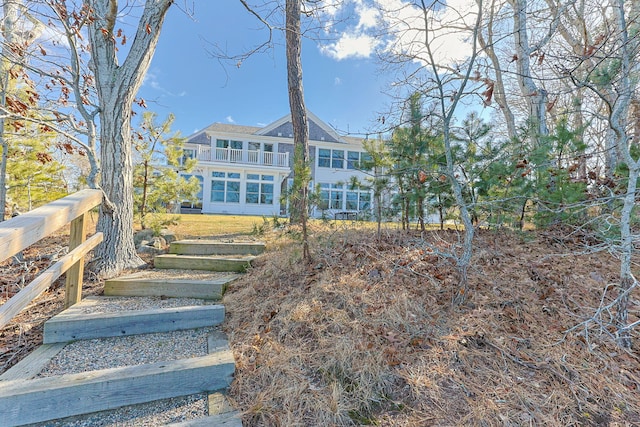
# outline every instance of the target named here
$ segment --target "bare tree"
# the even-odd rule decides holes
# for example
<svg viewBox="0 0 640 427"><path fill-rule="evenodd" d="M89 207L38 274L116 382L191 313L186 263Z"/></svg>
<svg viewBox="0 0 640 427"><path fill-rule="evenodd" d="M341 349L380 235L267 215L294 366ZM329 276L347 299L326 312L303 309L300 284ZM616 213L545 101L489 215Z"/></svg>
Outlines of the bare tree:
<svg viewBox="0 0 640 427"><path fill-rule="evenodd" d="M631 76L637 77L640 70L637 62L640 45L637 33L640 29L637 20L640 16L637 9L631 11L637 13L629 20L624 0L613 0L612 5L617 36L617 59L620 64L619 81L616 87L619 96L615 103L611 105L609 118L611 127L616 136L617 144L621 149L624 160L628 168L628 178L620 218L621 257L620 262L620 295L617 306L616 325L618 329L618 342L623 347L631 347L631 339L628 321L628 309L630 289L637 283L631 270L631 259L634 251L631 221L636 201L637 182L640 175L640 158L635 158L632 152L631 139L628 128L628 116L632 95L632 87ZM635 21L634 29L636 34L634 40L629 33L629 26Z"/></svg>
<svg viewBox="0 0 640 427"><path fill-rule="evenodd" d="M478 70L475 79L482 81L485 85L485 90L483 94L483 102L485 106L490 106L493 98L504 116L508 138L514 140L517 136L516 120L513 110L508 101L505 87L505 81L502 63L501 59L496 51L496 19L500 6L496 0L493 0L487 4L486 20L483 26L483 31L478 31L478 42L491 63L493 78L486 76L483 77Z"/></svg>
<svg viewBox="0 0 640 427"><path fill-rule="evenodd" d="M406 5L399 9L386 9L380 12L386 24L385 31L390 41L385 45L386 52L382 60L387 64L395 64L413 71L404 73L403 81L396 82L395 86L404 88L411 93L421 93L428 104L426 109L431 121L437 125L437 132L442 135L446 161L439 173L449 184L463 227L459 243L451 252L443 255L454 258L459 274L458 288L452 302L460 305L466 300L468 293L467 275L473 251L474 228L468 204L463 194L463 183L458 178L459 173L454 154L452 127L462 100L479 89L480 84L475 84L476 59L479 53L478 36L482 22L483 2L477 0L475 9L457 9L434 2L421 1L416 4ZM452 52L445 47L446 43L462 35L470 48L465 58L451 57Z"/></svg>
<svg viewBox="0 0 640 427"><path fill-rule="evenodd" d="M421 4L425 28L424 35L424 44L431 72L431 76L435 84L433 88L436 94L436 100L442 125L442 130L446 161L446 175L450 182L452 191L464 226L464 235L461 254L456 257L456 264L460 275L458 290L454 298L454 303L459 304L463 303L467 297L468 291L467 273L471 260L473 245L474 229L469 209L462 193L462 186L456 175L456 166L454 162L452 148L452 135L451 128L458 105L464 95L466 87L470 80L478 51L477 41L482 19L482 0L478 0L478 9L471 35L471 55L462 71L461 78L457 80L452 93L447 93L452 84L448 76L443 75L438 63L435 58L431 36L432 21L430 17L430 9L423 0Z"/></svg>
<svg viewBox="0 0 640 427"><path fill-rule="evenodd" d="M116 44L118 8L118 2L113 0L85 0L84 5L90 12L88 30L91 47L91 65L95 78L100 110L100 120L101 186L104 193L104 201L101 207L97 228L104 233L104 242L97 248L94 266L105 276L113 275L125 268L139 266L145 263L136 253L133 239L134 208L133 203L133 176L131 130L131 115L132 105L153 56L165 16L174 0L146 0L143 10L139 19L135 35L125 59L119 64Z"/></svg>
<svg viewBox="0 0 640 427"><path fill-rule="evenodd" d="M31 20L36 23L47 21L52 29L63 41L56 40L48 46L39 45L28 61L6 55L4 57L28 70L31 75L38 77L38 90L50 98L42 99L41 116L33 117L3 108L4 113L35 122L59 133L64 148L70 152L71 143L79 146L82 154L87 155L91 166L87 185L96 188L101 187L105 195L97 228L105 233L105 240L95 251L94 268L105 275L112 275L124 268L142 265L143 261L137 255L133 242L133 196L131 140L131 119L133 102L152 58L166 12L173 2L168 0L146 0L133 41L128 44L122 30L115 28L120 9L118 1L100 0L85 0L77 10L63 1L29 4L33 8L28 15L39 13L41 18ZM97 153L98 141L100 150L100 165ZM119 51L127 49L126 55Z"/></svg>

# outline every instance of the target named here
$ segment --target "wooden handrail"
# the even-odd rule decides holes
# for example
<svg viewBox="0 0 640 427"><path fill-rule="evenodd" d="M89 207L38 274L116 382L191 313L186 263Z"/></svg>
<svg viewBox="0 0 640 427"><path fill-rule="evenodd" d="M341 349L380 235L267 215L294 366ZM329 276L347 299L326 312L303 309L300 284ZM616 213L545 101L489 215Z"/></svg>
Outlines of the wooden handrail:
<svg viewBox="0 0 640 427"><path fill-rule="evenodd" d="M84 256L102 241L103 237L102 233L97 233L86 241L86 214L93 208L101 204L103 193L99 190L83 190L21 215L0 223L0 262L5 260L55 232L71 222L69 253L63 257L0 307L0 327L4 326L17 314L49 287L59 277L67 271L65 308L80 301L81 295Z"/></svg>

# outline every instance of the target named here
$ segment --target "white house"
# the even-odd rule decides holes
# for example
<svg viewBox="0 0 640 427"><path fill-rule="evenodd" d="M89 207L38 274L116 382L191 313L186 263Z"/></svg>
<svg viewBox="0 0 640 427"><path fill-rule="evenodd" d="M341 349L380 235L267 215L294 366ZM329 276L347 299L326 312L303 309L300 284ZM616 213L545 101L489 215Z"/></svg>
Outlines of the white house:
<svg viewBox="0 0 640 427"><path fill-rule="evenodd" d="M281 201L281 196L291 184L293 165L293 133L290 114L265 127L254 127L215 123L189 137L185 146L185 157L198 159L197 167L190 173L201 181L201 189L197 203L186 202L182 204L183 212L265 215L287 215L286 201ZM315 216L325 215L329 217L359 214L372 210L372 195L370 190L350 185L352 175L356 176L361 182L365 182L366 173L356 168L367 156L360 138L342 136L312 113L308 111L310 157L313 188L320 187L321 200L313 212Z"/></svg>

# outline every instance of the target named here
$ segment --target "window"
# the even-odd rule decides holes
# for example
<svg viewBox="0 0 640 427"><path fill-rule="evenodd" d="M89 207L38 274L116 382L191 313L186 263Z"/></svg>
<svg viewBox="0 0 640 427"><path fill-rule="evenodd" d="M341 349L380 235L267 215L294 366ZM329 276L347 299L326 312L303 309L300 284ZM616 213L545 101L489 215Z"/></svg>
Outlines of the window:
<svg viewBox="0 0 640 427"><path fill-rule="evenodd" d="M371 164L372 162L372 158L370 154L368 153L361 153L361 169L366 170L371 170L372 168Z"/></svg>
<svg viewBox="0 0 640 427"><path fill-rule="evenodd" d="M370 154L364 152L348 151L347 156L347 169L354 169L369 170L370 168L365 165L371 162L371 158Z"/></svg>
<svg viewBox="0 0 640 427"><path fill-rule="evenodd" d="M320 183L320 195L319 208L323 210L328 209L343 209L344 190L342 184L336 184Z"/></svg>
<svg viewBox="0 0 640 427"><path fill-rule="evenodd" d="M235 173L229 172L229 173L214 171L212 173L211 192L211 196L210 198L211 202L228 203L239 203L240 199L240 173Z"/></svg>
<svg viewBox="0 0 640 427"><path fill-rule="evenodd" d="M343 205L344 193L342 184L331 184L330 203L330 209L343 209Z"/></svg>
<svg viewBox="0 0 640 427"><path fill-rule="evenodd" d="M245 199L247 204L273 204L274 196L274 176L270 175L247 174L246 193Z"/></svg>
<svg viewBox="0 0 640 427"><path fill-rule="evenodd" d="M270 184L262 183L261 186L260 200L260 204L273 204L273 196L274 188L273 184Z"/></svg>
<svg viewBox="0 0 640 427"><path fill-rule="evenodd" d="M319 149L318 156L318 166L321 167L325 167L329 168L331 165L331 150L327 149Z"/></svg>
<svg viewBox="0 0 640 427"><path fill-rule="evenodd" d="M242 141L226 140L217 139L216 142L216 148L223 148L242 149L243 147L243 143Z"/></svg>
<svg viewBox="0 0 640 427"><path fill-rule="evenodd" d="M332 150L331 163L331 167L335 169L341 169L345 166L343 166L344 162L344 151L342 150Z"/></svg>
<svg viewBox="0 0 640 427"><path fill-rule="evenodd" d="M321 210L325 210L329 208L330 184L321 183L319 184L320 188L320 199L318 205L318 206Z"/></svg>
<svg viewBox="0 0 640 427"><path fill-rule="evenodd" d="M318 207L322 210L330 209L339 210L345 210L345 191L344 184L337 184L319 183L320 191ZM359 193L357 192L346 192L347 197L346 199L347 209L352 210L357 210L357 206L359 202Z"/></svg>
<svg viewBox="0 0 640 427"><path fill-rule="evenodd" d="M348 190L346 194L346 210L354 210L361 211L370 209L371 201L371 193L369 189L359 188L360 189Z"/></svg>
<svg viewBox="0 0 640 427"><path fill-rule="evenodd" d="M357 210L358 208L358 192L352 191L347 191L346 196L346 209L349 210Z"/></svg>
<svg viewBox="0 0 640 427"><path fill-rule="evenodd" d="M181 158L179 163L180 165L184 165L185 164L187 160L196 158L196 150L194 149L183 149L183 154Z"/></svg>
<svg viewBox="0 0 640 427"><path fill-rule="evenodd" d="M254 204L258 204L259 200L259 191L260 187L259 183L247 182L246 189L246 203Z"/></svg>
<svg viewBox="0 0 640 427"><path fill-rule="evenodd" d="M323 210L330 209L337 210L360 211L371 209L371 194L370 190L361 187L353 189L347 188L342 184L337 184L319 183L320 190L318 207Z"/></svg>
<svg viewBox="0 0 640 427"><path fill-rule="evenodd" d="M203 177L200 175L194 175L186 174L181 176L188 181L191 177L195 177L199 182L199 191L197 194L197 200L194 202L187 200L181 202L181 207L186 208L193 208L200 209L202 208L203 190Z"/></svg>
<svg viewBox="0 0 640 427"><path fill-rule="evenodd" d="M352 170L361 168L360 164L370 157L365 157L365 153L354 151L347 151L347 157L345 157L345 150L320 149L318 151L318 167L321 167L337 169L344 169L345 167Z"/></svg>
<svg viewBox="0 0 640 427"><path fill-rule="evenodd" d="M367 190L368 191L363 191L359 192L359 201L358 210L362 211L365 210L369 210L371 207L371 192Z"/></svg>
<svg viewBox="0 0 640 427"><path fill-rule="evenodd" d="M347 169L355 169L359 168L360 158L360 152L348 151L347 156Z"/></svg>

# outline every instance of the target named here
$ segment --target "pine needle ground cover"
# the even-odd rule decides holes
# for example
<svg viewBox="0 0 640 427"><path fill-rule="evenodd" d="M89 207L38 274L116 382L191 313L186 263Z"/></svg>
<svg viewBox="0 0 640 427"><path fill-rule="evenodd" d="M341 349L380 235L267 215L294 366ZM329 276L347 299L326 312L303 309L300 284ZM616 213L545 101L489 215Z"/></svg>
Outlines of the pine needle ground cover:
<svg viewBox="0 0 640 427"><path fill-rule="evenodd" d="M618 261L607 253L590 253L579 239L570 240L539 232L479 231L472 268L469 273L470 293L465 306L454 308L450 305L458 280L453 262L442 255L459 241L456 231L413 233L389 230L378 240L372 230L352 228L324 229L315 225L311 266L301 262L300 244L283 233L269 235L269 252L260 258L249 273L231 285L224 299L228 317L226 328L238 365L230 396L244 415L244 426L337 426L360 425L401 426L524 426L640 425L640 361L636 351L622 351L607 335L606 327L591 323L568 334L564 332L592 316L602 301L603 290L615 282L618 274ZM638 320L640 296L636 290L630 312L630 321Z"/></svg>

